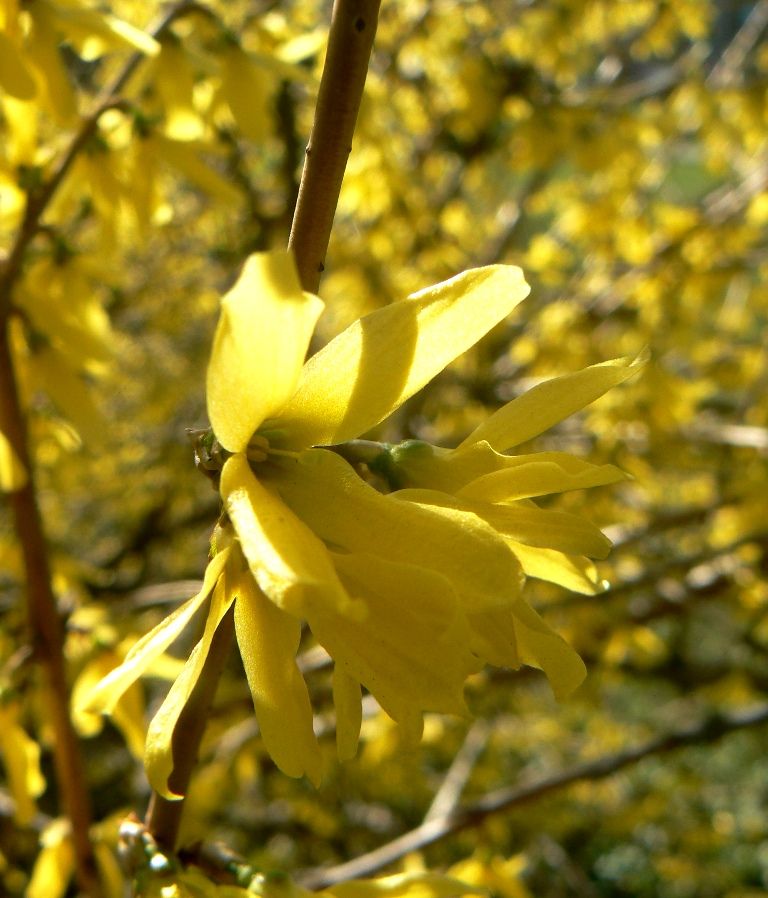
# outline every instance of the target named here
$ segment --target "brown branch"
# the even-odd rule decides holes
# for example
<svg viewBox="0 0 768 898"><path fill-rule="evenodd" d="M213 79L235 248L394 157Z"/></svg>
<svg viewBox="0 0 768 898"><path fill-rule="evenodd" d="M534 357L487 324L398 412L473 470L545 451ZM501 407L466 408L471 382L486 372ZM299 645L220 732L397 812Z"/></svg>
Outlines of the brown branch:
<svg viewBox="0 0 768 898"><path fill-rule="evenodd" d="M442 817L428 821L386 844L351 861L329 868L309 871L301 880L302 885L311 889L321 889L349 879L369 875L409 854L452 834L479 825L492 814L509 811L580 781L605 778L646 758L689 746L714 742L731 732L768 723L768 704L755 709L727 715L713 714L697 724L655 737L642 745L580 764L527 785L503 788L489 793L477 801Z"/></svg>
<svg viewBox="0 0 768 898"><path fill-rule="evenodd" d="M333 220L351 145L374 39L381 0L334 0L327 53L319 90L315 117L306 155L289 243L295 254L300 278L305 289L316 294L324 264Z"/></svg>
<svg viewBox="0 0 768 898"><path fill-rule="evenodd" d="M25 419L19 401L7 331L0 339L0 428L12 446L28 475L24 486L8 494L22 555L26 584L26 605L27 625L34 658L43 674L45 687L43 691L50 723L54 735L52 747L58 788L71 824L78 883L85 894L96 898L100 893L89 832L92 816L83 760L78 740L69 715L69 691L64 654L64 632L52 587L47 548L37 501L34 476L28 445Z"/></svg>
<svg viewBox="0 0 768 898"><path fill-rule="evenodd" d="M234 634L234 607L231 607L222 619L214 635L203 669L193 690L176 723L172 740L174 767L169 780L169 787L175 793L185 796L188 790L190 779L198 758L199 747L209 718L219 680L230 652ZM173 851L176 846L185 799L170 801L153 792L147 812L146 826L158 844L167 851Z"/></svg>

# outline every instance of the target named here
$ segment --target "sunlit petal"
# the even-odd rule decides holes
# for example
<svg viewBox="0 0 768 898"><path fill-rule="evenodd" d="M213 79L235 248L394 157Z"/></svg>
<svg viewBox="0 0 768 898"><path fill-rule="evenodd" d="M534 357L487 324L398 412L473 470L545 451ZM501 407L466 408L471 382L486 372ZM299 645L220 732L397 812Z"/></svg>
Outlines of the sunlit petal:
<svg viewBox="0 0 768 898"><path fill-rule="evenodd" d="M209 418L216 437L225 448L233 452L243 450L256 429L265 418L278 412L295 390L312 333L324 304L316 297L302 292L292 256L287 253L276 251L250 255L237 282L222 300L221 314L216 331L207 376L207 405Z"/></svg>
<svg viewBox="0 0 768 898"><path fill-rule="evenodd" d="M476 428L461 444L459 449L483 439L500 452L525 442L542 433L572 414L587 406L612 388L638 372L645 363L647 357L643 355L634 360L626 359L616 359L592 366L578 372L557 377L539 384L499 409Z"/></svg>
<svg viewBox="0 0 768 898"><path fill-rule="evenodd" d="M117 702L124 693L178 637L210 594L224 567L231 549L225 546L207 565L201 591L177 609L137 642L127 654L122 664L105 677L89 694L85 695L81 709L86 712L111 714Z"/></svg>
<svg viewBox="0 0 768 898"><path fill-rule="evenodd" d="M296 448L341 442L360 435L381 421L504 318L530 292L521 271L513 266L494 265L469 271L374 312L355 322L308 361L304 368L297 391L280 414L278 426L284 433L286 445Z"/></svg>
<svg viewBox="0 0 768 898"><path fill-rule="evenodd" d="M226 570L218 579L214 588L203 636L193 649L182 670L148 727L145 751L145 767L150 784L159 794L168 799L182 797L171 791L168 780L174 769L173 744L173 735L180 714L184 708L198 680L209 652L216 629L235 598ZM185 750L182 745L176 750Z"/></svg>
<svg viewBox="0 0 768 898"><path fill-rule="evenodd" d="M551 548L570 554L585 555L595 558L604 558L612 547L609 539L592 523L578 516L569 513L539 508L527 500L507 505L501 505L455 497L437 491L412 489L398 491L392 495L423 506L439 506L471 513L486 521L497 533L524 544L544 548Z"/></svg>
<svg viewBox="0 0 768 898"><path fill-rule="evenodd" d="M353 552L366 552L387 560L415 564L442 574L457 592L478 608L505 605L520 593L523 572L507 545L492 528L471 511L455 507L422 506L398 498L399 494L383 495L364 482L344 459L329 450L315 449L303 452L297 460L287 460L269 466L268 482L276 488L285 501L315 533L329 544Z"/></svg>
<svg viewBox="0 0 768 898"><path fill-rule="evenodd" d="M592 465L569 456L559 457L556 461L533 455L519 457L519 464L484 475L470 482L458 492L459 497L490 502L503 502L611 484L626 479L626 475L613 465Z"/></svg>
<svg viewBox="0 0 768 898"><path fill-rule="evenodd" d="M349 608L349 599L339 581L324 545L311 531L274 493L264 487L253 474L244 455L239 454L229 458L223 467L220 486L222 498L252 572L261 590L279 607L297 617L305 617L314 603L329 604L337 609Z"/></svg>
<svg viewBox="0 0 768 898"><path fill-rule="evenodd" d="M548 581L575 592L590 595L598 594L604 588L595 566L588 558L576 555L567 555L552 549L532 547L509 539L509 545L521 564L526 576Z"/></svg>
<svg viewBox="0 0 768 898"><path fill-rule="evenodd" d="M279 768L289 776L299 777L305 774L317 786L321 775L321 757L312 726L313 715L306 684L296 664L296 655L301 635L301 624L299 620L283 612L265 597L254 581L250 571L244 569L235 586L238 596L235 608L235 625L237 639L263 741L269 753Z"/></svg>
<svg viewBox="0 0 768 898"><path fill-rule="evenodd" d="M425 710L464 714L463 685L467 676L478 669L477 661L469 649L469 628L456 596L446 577L410 564L396 564L369 554L334 555L335 563L346 589L365 604L366 615L358 621L323 614L310 617L309 624L314 635L334 659L338 668L366 687L393 719L405 724Z"/></svg>

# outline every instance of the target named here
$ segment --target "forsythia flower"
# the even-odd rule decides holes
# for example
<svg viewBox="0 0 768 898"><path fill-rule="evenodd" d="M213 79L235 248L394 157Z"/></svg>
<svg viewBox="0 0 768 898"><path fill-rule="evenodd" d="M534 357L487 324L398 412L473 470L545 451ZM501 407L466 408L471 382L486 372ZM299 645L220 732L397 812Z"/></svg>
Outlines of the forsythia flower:
<svg viewBox="0 0 768 898"><path fill-rule="evenodd" d="M283 772L319 781L320 760L308 690L295 662L303 620L333 659L338 751L343 759L356 751L361 718L361 685L411 735L419 736L424 711L464 713L463 686L467 676L486 663L516 668L524 663L544 669L557 696L568 694L585 676L581 658L529 607L521 592L526 573L590 593L600 588L590 557L604 557L610 544L597 528L576 516L536 507L533 497L615 482L624 476L613 465L595 466L558 452L511 457L502 452L535 436L634 373L636 366L620 359L541 384L497 411L452 451L412 440L393 447L354 439L374 427L511 312L530 290L517 267L497 265L471 270L361 318L304 364L304 357L323 302L301 290L291 256L278 252L250 256L238 281L224 299L207 376L207 407L213 431L224 452L219 486L227 520L217 531L216 552L206 569L202 590L136 643L121 665L101 682L87 704L90 710L110 711L124 690L161 655L210 596L204 632L148 730L146 764L152 787L168 798L173 727L199 676L218 625L233 603L236 635L264 743Z"/></svg>

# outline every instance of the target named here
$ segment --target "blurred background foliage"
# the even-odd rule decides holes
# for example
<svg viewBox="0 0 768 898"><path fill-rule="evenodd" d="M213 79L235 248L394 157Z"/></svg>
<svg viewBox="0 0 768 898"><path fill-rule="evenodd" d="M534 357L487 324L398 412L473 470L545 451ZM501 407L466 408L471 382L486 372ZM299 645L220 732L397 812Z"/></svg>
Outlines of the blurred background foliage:
<svg viewBox="0 0 768 898"><path fill-rule="evenodd" d="M641 376L522 450L558 449L621 466L635 478L623 486L557 498L605 527L617 546L602 571L610 586L599 596L578 596L532 580L527 589L537 607L583 654L591 675L572 700L558 707L538 671L480 674L468 689L477 722L429 718L421 747L404 749L390 723L371 707L358 760L340 766L334 759L329 664L309 642L303 659L328 738L327 776L319 792L274 770L259 744L249 693L234 659L222 685L187 814L187 838L221 839L257 866L303 871L352 859L430 820L509 788L542 781L541 794L492 815L479 810L465 826L395 865L447 867L507 898L690 898L748 898L768 894L768 763L764 752L768 643L768 355L768 254L768 3L723 0L384 0L372 65L323 281L325 339L358 316L471 266L499 261L522 265L534 290L513 318L411 401L375 436L455 445L487 413L540 380L650 347L652 362ZM137 637L197 589L218 497L195 470L184 428L204 425L204 372L219 299L249 251L285 245L321 66L330 3L315 0L182 3L160 38L160 53L144 57L84 142L26 252L14 295L13 346L31 426L44 517L76 691L106 673ZM0 225L3 246L12 247L25 204L82 127L81 121L142 40L119 22L145 28L154 4L114 0L109 15L74 0L2 3ZM57 813L47 724L36 700L37 679L27 653L18 552L9 515L0 511L0 746L6 778L0 789L0 893L22 895L45 827ZM170 657L109 722L79 717L98 820L106 833L131 808L142 810L148 794L140 762L144 723L179 667ZM663 740L682 727L691 735L680 748ZM620 752L651 746L624 763Z"/></svg>

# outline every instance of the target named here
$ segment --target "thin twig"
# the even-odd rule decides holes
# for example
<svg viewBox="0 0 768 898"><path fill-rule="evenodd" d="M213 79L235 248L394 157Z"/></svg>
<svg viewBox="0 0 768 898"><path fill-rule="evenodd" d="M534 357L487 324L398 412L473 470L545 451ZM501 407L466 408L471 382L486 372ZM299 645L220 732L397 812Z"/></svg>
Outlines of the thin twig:
<svg viewBox="0 0 768 898"><path fill-rule="evenodd" d="M349 155L375 34L381 0L335 0L333 10L326 59L320 85L314 122L308 146L289 243L295 254L300 278L304 289L314 293L318 290L343 177Z"/></svg>
<svg viewBox="0 0 768 898"><path fill-rule="evenodd" d="M768 704L754 709L731 714L712 714L697 724L658 736L641 745L583 763L527 785L502 788L487 794L479 800L442 817L428 821L386 844L349 862L328 868L308 871L301 879L302 885L311 889L321 889L346 880L372 874L412 852L417 851L451 834L479 825L492 814L506 812L580 781L605 778L648 757L663 754L683 747L714 742L731 732L768 723Z"/></svg>
<svg viewBox="0 0 768 898"><path fill-rule="evenodd" d="M470 728L461 747L455 756L424 818L424 823L447 816L459 806L461 796L475 766L488 742L489 723L479 717Z"/></svg>

